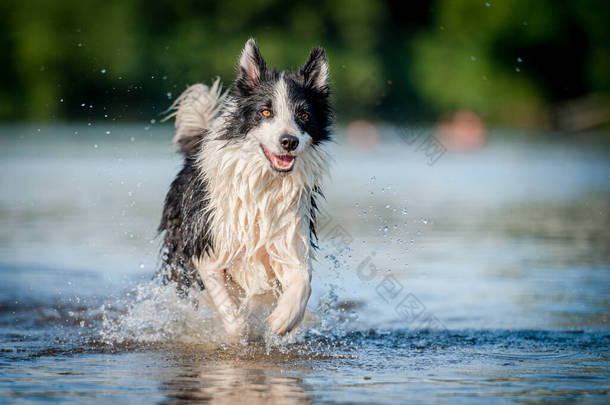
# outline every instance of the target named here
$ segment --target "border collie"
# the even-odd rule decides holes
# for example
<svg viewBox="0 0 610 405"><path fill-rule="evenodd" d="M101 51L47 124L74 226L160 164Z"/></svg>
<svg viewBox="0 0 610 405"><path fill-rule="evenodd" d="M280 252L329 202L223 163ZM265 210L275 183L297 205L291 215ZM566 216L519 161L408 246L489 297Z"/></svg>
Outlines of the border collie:
<svg viewBox="0 0 610 405"><path fill-rule="evenodd" d="M325 147L330 139L331 113L329 102L329 69L324 50L319 47L313 49L303 67L297 72L281 72L268 68L254 40L249 39L239 59L237 80L229 91L222 93L219 78L209 87L199 83L188 87L170 108L169 118L175 117L176 134L173 140L185 157L184 166L171 185L166 198L159 231L165 233L160 272L166 281L175 283L184 294L195 283L207 290L223 322L224 328L231 339L246 337L249 329L247 307L254 297L266 296L272 299L263 301L272 312L266 319L266 328L279 335L290 332L302 321L310 294L312 250L315 246L316 198L321 197L320 182L327 171L328 154Z"/></svg>

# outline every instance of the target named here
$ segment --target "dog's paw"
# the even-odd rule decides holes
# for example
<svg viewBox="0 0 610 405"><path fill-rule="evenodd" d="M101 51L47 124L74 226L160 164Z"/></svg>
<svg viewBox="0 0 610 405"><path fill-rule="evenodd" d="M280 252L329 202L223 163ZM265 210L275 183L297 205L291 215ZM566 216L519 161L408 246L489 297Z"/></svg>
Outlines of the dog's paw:
<svg viewBox="0 0 610 405"><path fill-rule="evenodd" d="M279 335L283 335L289 332L293 329L299 324L303 317L304 311L299 311L292 308L278 308L268 317L268 324L272 332Z"/></svg>
<svg viewBox="0 0 610 405"><path fill-rule="evenodd" d="M229 339L233 343L238 343L242 338L246 336L247 327L247 323L245 319L240 316L236 316L229 321L225 321L224 324L225 331Z"/></svg>
<svg viewBox="0 0 610 405"><path fill-rule="evenodd" d="M293 330L302 320L304 316L307 303L311 291L309 283L301 285L294 285L289 288L280 296L275 309L269 317L267 321L272 332L279 335L283 335Z"/></svg>

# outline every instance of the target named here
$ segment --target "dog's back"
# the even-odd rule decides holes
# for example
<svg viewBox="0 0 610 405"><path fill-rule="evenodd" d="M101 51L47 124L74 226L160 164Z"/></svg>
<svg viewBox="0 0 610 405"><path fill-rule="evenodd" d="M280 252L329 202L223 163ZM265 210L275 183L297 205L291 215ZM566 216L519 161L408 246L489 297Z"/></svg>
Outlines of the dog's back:
<svg viewBox="0 0 610 405"><path fill-rule="evenodd" d="M160 273L165 282L170 281L176 283L178 289L185 293L194 282L203 288L203 284L191 261L193 255L210 249L211 244L208 237L200 238L199 242L194 244L192 234L207 236L206 222L194 223L188 220L204 212L207 201L205 183L199 176L196 166L197 153L212 121L216 118L221 108L226 94L221 94L221 80L217 79L211 87L201 84L196 84L189 87L177 98L170 108L171 113L163 120L174 118L176 131L173 142L185 156L184 166L171 185L166 197L161 222L158 229L159 233L165 232L165 236Z"/></svg>

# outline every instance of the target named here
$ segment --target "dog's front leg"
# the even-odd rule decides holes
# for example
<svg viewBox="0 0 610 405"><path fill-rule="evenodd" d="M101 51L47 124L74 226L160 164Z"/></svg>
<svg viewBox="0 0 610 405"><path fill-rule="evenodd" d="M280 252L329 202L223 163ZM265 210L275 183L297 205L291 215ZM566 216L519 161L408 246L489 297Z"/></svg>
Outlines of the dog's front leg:
<svg viewBox="0 0 610 405"><path fill-rule="evenodd" d="M277 306L268 319L269 326L274 333L281 335L291 331L302 321L311 292L310 275L309 271L305 272L300 272L294 275L283 287L283 291L277 302Z"/></svg>
<svg viewBox="0 0 610 405"><path fill-rule="evenodd" d="M227 288L225 274L224 270L209 268L200 263L196 263L205 287L223 321L223 325L227 334L232 341L237 341L246 334L246 321L239 313L239 309Z"/></svg>

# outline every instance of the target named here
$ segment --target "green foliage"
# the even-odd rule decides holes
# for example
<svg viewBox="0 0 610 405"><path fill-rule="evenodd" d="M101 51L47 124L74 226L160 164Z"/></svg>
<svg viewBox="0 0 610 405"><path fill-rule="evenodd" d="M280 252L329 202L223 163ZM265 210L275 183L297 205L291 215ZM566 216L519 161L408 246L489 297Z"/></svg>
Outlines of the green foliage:
<svg viewBox="0 0 610 405"><path fill-rule="evenodd" d="M606 22L610 10L609 3L599 1L577 2L542 0L483 1L479 0L440 0L432 28L421 32L412 42L415 65L412 77L413 83L426 101L441 111L467 109L476 112L491 121L512 124L531 124L531 114L540 114L555 103L583 96L592 92L608 90L608 67L610 31Z"/></svg>
<svg viewBox="0 0 610 405"><path fill-rule="evenodd" d="M0 120L96 119L107 115L112 119L155 119L188 84L210 80L217 74L229 85L234 77L236 60L247 37L255 36L268 63L281 69L300 67L312 46L324 45L330 58L333 92L340 119L362 118L397 120L434 120L441 114L462 109L473 110L492 122L514 124L523 121L519 116L536 113L555 103L597 92L610 92L610 33L607 22L610 2L591 0L579 2L542 0L483 1L479 0L438 0L406 5L396 1L352 0L293 2L262 0L225 2L185 0L138 1L28 0L0 3L4 24L0 24L0 45L5 52L0 72Z"/></svg>

